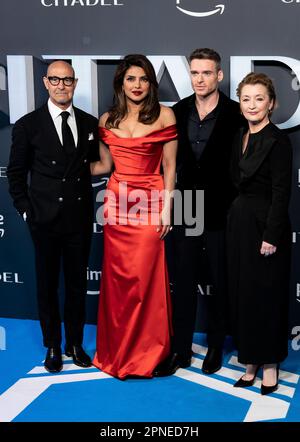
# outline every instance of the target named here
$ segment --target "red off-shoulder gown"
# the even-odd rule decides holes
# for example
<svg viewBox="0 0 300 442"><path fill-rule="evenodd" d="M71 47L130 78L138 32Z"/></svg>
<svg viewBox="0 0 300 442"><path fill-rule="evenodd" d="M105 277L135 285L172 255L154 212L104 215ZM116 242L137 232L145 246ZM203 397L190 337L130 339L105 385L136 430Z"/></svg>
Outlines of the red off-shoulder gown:
<svg viewBox="0 0 300 442"><path fill-rule="evenodd" d="M123 379L130 376L152 377L153 370L168 354L170 350L171 317L169 283L166 262L164 241L160 239L156 224L151 222L151 218L161 211L162 205L157 195L164 187L163 177L160 172L164 143L177 138L176 124L160 130L156 130L144 137L124 138L118 136L108 129L100 128L100 136L103 142L108 145L114 161L115 169L107 185L104 211L108 221L104 226L104 254L100 292L96 353L92 364L113 376ZM134 210L140 195L147 202L140 205L140 211Z"/></svg>

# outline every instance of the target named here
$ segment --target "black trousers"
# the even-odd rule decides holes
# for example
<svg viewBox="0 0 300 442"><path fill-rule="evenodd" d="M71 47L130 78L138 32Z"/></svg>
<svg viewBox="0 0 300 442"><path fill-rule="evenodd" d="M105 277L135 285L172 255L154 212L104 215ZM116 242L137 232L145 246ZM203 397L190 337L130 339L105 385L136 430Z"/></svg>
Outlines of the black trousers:
<svg viewBox="0 0 300 442"><path fill-rule="evenodd" d="M29 225L35 251L38 308L41 327L43 335L43 342L45 347L61 346L61 319L59 309L58 288L61 265L63 269L65 288L64 313L64 322L66 343L72 345L81 345L83 338L83 330L85 319L85 301L87 286L87 270L91 239L91 228L86 228L79 232L61 232L56 228Z"/></svg>
<svg viewBox="0 0 300 442"><path fill-rule="evenodd" d="M173 327L174 335L172 341L172 351L177 353L183 358L190 358L197 308L197 284L199 283L203 286L208 283L213 285L213 294L204 296L207 307L207 342L209 347L222 347L227 332L228 304L227 300L225 230L211 231L205 231L201 236L193 237L185 235L185 230L183 226L175 226L173 231L172 245L174 256L173 299Z"/></svg>

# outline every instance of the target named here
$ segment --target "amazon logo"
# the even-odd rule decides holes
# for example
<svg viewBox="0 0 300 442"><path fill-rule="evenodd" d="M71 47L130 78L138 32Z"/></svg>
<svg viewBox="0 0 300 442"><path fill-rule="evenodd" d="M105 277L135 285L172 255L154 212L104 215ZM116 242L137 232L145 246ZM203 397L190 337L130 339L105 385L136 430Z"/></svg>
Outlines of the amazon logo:
<svg viewBox="0 0 300 442"><path fill-rule="evenodd" d="M215 14L223 14L226 5L222 4L215 5L214 9L207 11L192 11L184 8L180 6L182 2L182 0L176 0L176 6L178 10L187 15L195 17L206 17L211 16Z"/></svg>

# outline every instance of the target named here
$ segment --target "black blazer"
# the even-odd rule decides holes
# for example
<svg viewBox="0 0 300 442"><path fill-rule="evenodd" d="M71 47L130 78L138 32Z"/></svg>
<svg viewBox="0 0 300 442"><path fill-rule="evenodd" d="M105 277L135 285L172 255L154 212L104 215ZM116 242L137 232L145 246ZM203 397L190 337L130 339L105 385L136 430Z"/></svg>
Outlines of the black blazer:
<svg viewBox="0 0 300 442"><path fill-rule="evenodd" d="M15 123L12 133L12 144L7 173L9 184L9 190L16 208L20 214L27 213L29 222L33 224L50 224L56 220L59 214L68 218L73 228L79 228L91 221L93 206L93 200L89 162L99 158L98 150L98 120L94 117L79 109L74 107L76 121L78 133L78 144L74 154L71 158L66 155L60 141L47 104L42 107L24 116ZM31 175L28 184L28 173Z"/></svg>
<svg viewBox="0 0 300 442"><path fill-rule="evenodd" d="M250 136L247 149L242 156L242 143L245 129L240 129L235 138L232 156L231 172L233 181L238 190L240 195L247 198L247 203L251 208L255 214L256 220L262 231L262 240L267 242L275 246L278 246L285 233L290 231L290 224L288 210L291 191L292 163L292 149L290 141L287 135L273 124L271 122L259 132Z"/></svg>
<svg viewBox="0 0 300 442"><path fill-rule="evenodd" d="M187 131L189 111L191 103L195 100L195 93L172 106L176 116L178 131L177 179L177 188L181 190L194 189L199 189L204 190L204 228L208 230L216 230L225 228L228 208L235 195L234 187L232 184L230 176L230 162L232 147L234 136L239 127L245 124L243 117L241 116L238 103L230 99L220 91L219 102L220 109L215 126L199 161L197 162L190 144Z"/></svg>

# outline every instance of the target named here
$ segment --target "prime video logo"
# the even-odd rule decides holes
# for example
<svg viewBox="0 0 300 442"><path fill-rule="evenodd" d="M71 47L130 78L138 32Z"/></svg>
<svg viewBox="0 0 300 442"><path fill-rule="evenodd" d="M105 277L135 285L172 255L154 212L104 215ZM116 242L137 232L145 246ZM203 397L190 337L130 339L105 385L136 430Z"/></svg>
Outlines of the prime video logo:
<svg viewBox="0 0 300 442"><path fill-rule="evenodd" d="M195 12L184 8L180 6L182 2L182 0L176 0L176 8L183 13L190 16L197 17L207 17L218 13L223 14L223 13L225 9L225 5L223 4L219 4L215 5L214 9L204 12Z"/></svg>
<svg viewBox="0 0 300 442"><path fill-rule="evenodd" d="M6 332L4 327L0 326L0 350L6 350Z"/></svg>

